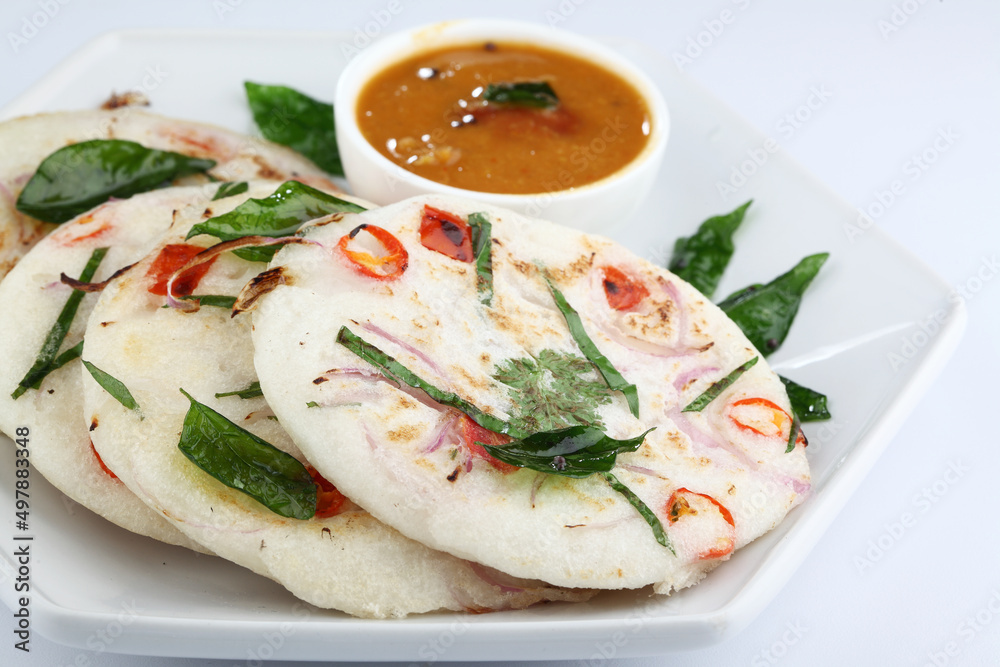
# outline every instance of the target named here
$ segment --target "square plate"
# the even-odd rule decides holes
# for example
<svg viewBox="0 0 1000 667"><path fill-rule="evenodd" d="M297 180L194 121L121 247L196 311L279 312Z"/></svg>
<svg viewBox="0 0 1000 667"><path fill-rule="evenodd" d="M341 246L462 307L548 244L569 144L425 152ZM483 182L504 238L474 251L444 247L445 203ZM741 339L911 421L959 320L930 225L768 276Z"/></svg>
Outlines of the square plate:
<svg viewBox="0 0 1000 667"><path fill-rule="evenodd" d="M815 492L776 529L735 554L701 584L667 598L650 596L647 590L604 593L589 603L547 605L522 611L477 615L433 613L395 621L364 621L302 604L278 585L231 564L127 533L70 501L36 474L32 479L32 627L54 641L95 650L137 654L238 659L280 657L292 660L497 660L601 658L610 649L617 658L708 646L740 631L765 607L822 535L956 346L966 321L961 301L949 299L950 287L878 231L858 223L858 213L797 166L777 146L658 55L633 42L610 38L606 42L643 67L661 88L671 111L671 139L655 192L632 219L619 222L610 236L657 263L666 262L676 236L689 233L706 217L730 210L749 198L756 200L737 236L737 250L718 293L722 295L752 282L766 282L808 254L828 250L832 256L811 288L788 339L771 361L777 371L829 395L834 420L806 425ZM336 79L354 45L347 33L128 31L109 34L92 42L0 112L1 119L40 111L97 107L113 90L144 89L157 113L219 124L240 131L255 131L241 85L245 79L292 86L320 99L332 99ZM0 576L15 578L14 541L0 542ZM2 507L14 506L14 475L2 475ZM0 596L9 608L15 605L14 586L2 585ZM15 535L12 512L6 512L9 534Z"/></svg>

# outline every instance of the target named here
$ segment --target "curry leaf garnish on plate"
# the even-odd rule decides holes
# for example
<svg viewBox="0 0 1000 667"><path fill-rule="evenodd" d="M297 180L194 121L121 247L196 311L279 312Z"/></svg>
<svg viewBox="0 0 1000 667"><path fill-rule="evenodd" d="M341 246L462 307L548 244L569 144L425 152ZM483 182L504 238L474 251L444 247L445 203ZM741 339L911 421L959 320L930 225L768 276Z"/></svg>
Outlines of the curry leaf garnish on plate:
<svg viewBox="0 0 1000 667"><path fill-rule="evenodd" d="M481 212L469 214L468 223L472 231L473 252L475 257L477 276L477 293L482 304L489 306L492 302L493 292L492 247L492 226L486 214Z"/></svg>
<svg viewBox="0 0 1000 667"><path fill-rule="evenodd" d="M85 293L81 291L73 290L57 318L55 323L48 333L33 364L18 384L11 397L16 400L29 389L37 389L48 374L80 355L78 350L74 356L63 359L66 354L59 355L59 351L68 333ZM80 282L91 282L108 249L107 247L94 249L80 276Z"/></svg>
<svg viewBox="0 0 1000 667"><path fill-rule="evenodd" d="M804 293L828 257L830 253L818 253L804 258L793 268L765 285L754 284L735 292L717 305L736 323L752 343L765 357L779 348L786 337L796 315Z"/></svg>
<svg viewBox="0 0 1000 667"><path fill-rule="evenodd" d="M794 413L799 416L802 422L819 421L831 419L831 415L827 407L827 397L823 394L803 386L785 377L778 375L785 386Z"/></svg>
<svg viewBox="0 0 1000 667"><path fill-rule="evenodd" d="M649 525L658 543L668 549L676 556L676 552L669 540L658 517L634 492L621 482L610 472L603 472L602 475L613 489L625 497Z"/></svg>
<svg viewBox="0 0 1000 667"><path fill-rule="evenodd" d="M712 217L704 221L692 236L678 238L675 243L672 256L668 266L669 270L692 285L708 298L712 296L734 252L733 235L742 222L752 199L728 214Z"/></svg>
<svg viewBox="0 0 1000 667"><path fill-rule="evenodd" d="M214 236L223 241L229 241L249 236L263 236L275 238L294 234L305 222L337 212L356 213L364 211L362 207L293 180L285 182L270 196L260 199L248 199L230 212L209 219L192 227L187 235L187 240L202 233ZM237 256L252 261L269 262L280 247L248 247L233 251Z"/></svg>
<svg viewBox="0 0 1000 667"><path fill-rule="evenodd" d="M240 194L247 192L249 188L248 182L244 181L237 182L225 182L220 185L212 199L213 201Z"/></svg>
<svg viewBox="0 0 1000 667"><path fill-rule="evenodd" d="M545 349L535 358L508 359L496 365L493 378L515 390L511 395L516 407L516 415L512 415L511 420L516 422L520 430L532 432L552 430L578 424L603 428L596 410L597 406L611 402L612 391L602 379L595 374L593 365L582 357Z"/></svg>
<svg viewBox="0 0 1000 667"><path fill-rule="evenodd" d="M185 391L180 390L191 402L185 417L178 446L187 458L204 471L227 486L247 494L280 516L305 520L315 516L317 497L317 487L305 466L295 458L248 431L244 430L216 411L197 401Z"/></svg>
<svg viewBox="0 0 1000 667"><path fill-rule="evenodd" d="M254 381L245 388L244 389L225 392L215 394L215 398L220 398L232 396L237 396L242 399L249 399L264 396L259 381Z"/></svg>
<svg viewBox="0 0 1000 667"><path fill-rule="evenodd" d="M509 435L516 438L527 435L504 421L483 412L477 407L453 393L441 390L424 380L380 349L351 332L345 325L338 331L337 342L376 367L385 377L394 382L422 390L431 398L439 403L452 407L464 413L474 421L488 430Z"/></svg>
<svg viewBox="0 0 1000 667"><path fill-rule="evenodd" d="M124 407L137 413L141 416L142 414L138 404L124 383L108 373L102 370L90 362L82 359L83 364L94 380Z"/></svg>
<svg viewBox="0 0 1000 667"><path fill-rule="evenodd" d="M333 105L319 101L289 87L277 85L264 85L246 81L244 85L254 120L264 137L273 142L287 146L307 157L328 173L339 176L344 176L336 137Z"/></svg>
<svg viewBox="0 0 1000 667"><path fill-rule="evenodd" d="M558 308L564 317L570 332L583 354L596 368L611 389L622 392L628 403L631 413L638 418L639 414L638 394L636 385L629 383L600 351L584 329L582 321L578 313L568 302L543 269L542 275L552 294Z"/></svg>
<svg viewBox="0 0 1000 667"><path fill-rule="evenodd" d="M147 148L136 142L115 139L107 140L98 139L64 146L44 159L17 199L17 210L45 222L62 223L112 198L128 198L135 194L158 188L174 179L206 171L216 165L214 160L192 157L178 153Z"/></svg>
<svg viewBox="0 0 1000 667"><path fill-rule="evenodd" d="M682 412L697 412L702 410L747 371L757 363L760 357L756 356L739 366L723 378L713 384L700 395L683 408Z"/></svg>
<svg viewBox="0 0 1000 667"><path fill-rule="evenodd" d="M547 82L540 81L538 82L499 83L488 84L482 94L482 99L492 103L513 105L526 107L550 109L558 106L560 102L555 92Z"/></svg>

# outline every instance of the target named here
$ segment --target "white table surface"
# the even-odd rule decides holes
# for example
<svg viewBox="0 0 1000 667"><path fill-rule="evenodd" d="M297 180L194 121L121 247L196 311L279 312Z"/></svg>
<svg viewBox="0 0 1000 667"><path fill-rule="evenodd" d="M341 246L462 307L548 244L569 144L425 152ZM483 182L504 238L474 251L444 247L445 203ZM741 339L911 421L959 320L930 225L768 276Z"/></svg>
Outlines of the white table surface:
<svg viewBox="0 0 1000 667"><path fill-rule="evenodd" d="M970 323L958 351L821 541L765 611L738 636L706 650L639 659L599 661L604 665L1000 665L1000 501L996 490L1000 463L996 400L1000 361L1000 280L993 281L1000 245L997 213L1000 175L1000 4L994 0L850 0L807 2L791 0L717 0L701 3L594 0L509 1L489 5L467 1L363 0L332 2L297 0L177 0L168 3L115 0L4 0L0 5L0 106L8 103L80 46L107 30L144 27L249 28L354 30L373 20L374 12L400 6L387 31L445 18L486 15L548 23L589 35L624 35L645 43L671 60L683 55L682 69L781 144L782 148L854 206L869 210L899 180L902 190L876 219L876 224L965 294ZM163 667L248 664L244 661L151 658L82 651L56 645L35 634L30 655L13 649L13 618L3 609L0 636L0 665ZM16 39L31 20L45 24L23 43ZM936 160L921 167L913 159L926 152ZM881 554L871 549L878 542L889 547Z"/></svg>

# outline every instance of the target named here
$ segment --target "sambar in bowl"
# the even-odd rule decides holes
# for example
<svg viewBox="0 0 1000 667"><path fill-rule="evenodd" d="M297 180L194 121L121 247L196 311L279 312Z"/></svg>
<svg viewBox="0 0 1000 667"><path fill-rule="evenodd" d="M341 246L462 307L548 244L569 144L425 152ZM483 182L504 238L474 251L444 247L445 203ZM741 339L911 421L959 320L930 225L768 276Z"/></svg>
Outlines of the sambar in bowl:
<svg viewBox="0 0 1000 667"><path fill-rule="evenodd" d="M426 192L464 196L590 231L604 230L634 212L653 184L670 130L666 105L657 89L637 67L606 46L567 32L520 22L473 20L442 23L394 34L367 48L350 63L339 80L335 102L337 136L347 178L356 195L383 205Z"/></svg>

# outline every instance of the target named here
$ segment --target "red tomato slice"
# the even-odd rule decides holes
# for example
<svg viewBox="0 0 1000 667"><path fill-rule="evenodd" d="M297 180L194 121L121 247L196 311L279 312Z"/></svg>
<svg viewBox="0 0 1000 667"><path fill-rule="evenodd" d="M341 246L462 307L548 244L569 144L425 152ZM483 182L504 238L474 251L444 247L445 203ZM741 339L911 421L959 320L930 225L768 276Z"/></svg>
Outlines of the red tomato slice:
<svg viewBox="0 0 1000 667"><path fill-rule="evenodd" d="M408 254L404 246L396 237L386 230L374 225L362 224L340 239L337 247L349 261L354 269L364 275L380 280L394 280L400 277L408 266ZM362 248L356 237L363 231L374 238L379 248L379 253L375 255Z"/></svg>
<svg viewBox="0 0 1000 667"><path fill-rule="evenodd" d="M603 271L604 275L603 284L608 303L611 308L621 311L629 310L635 307L644 299L649 296L649 292L643 283L630 277L619 269L613 266L604 266Z"/></svg>
<svg viewBox="0 0 1000 667"><path fill-rule="evenodd" d="M716 546L698 554L698 560L708 560L722 557L727 555L733 551L735 544L735 523L729 510L711 496L691 491L681 486L672 494L666 505L666 512L670 524L674 524L686 517L695 515L706 509L704 502L697 499L707 500L719 513L730 527L728 534L719 538ZM692 505L701 505L700 510Z"/></svg>
<svg viewBox="0 0 1000 667"><path fill-rule="evenodd" d="M427 248L462 262L472 262L474 258L473 253L471 229L467 223L453 214L425 205L420 229L421 243Z"/></svg>
<svg viewBox="0 0 1000 667"><path fill-rule="evenodd" d="M788 430L791 426L792 420L791 416L772 401L758 397L740 399L731 404L728 411L729 419L740 428L767 437L780 437L787 441L789 436ZM805 442L800 430L797 442Z"/></svg>
<svg viewBox="0 0 1000 667"><path fill-rule="evenodd" d="M336 515L340 513L342 507L346 501L346 497L331 483L322 476L316 469L311 466L306 466L307 471L316 483L318 487L317 492L317 501L315 518L328 518Z"/></svg>
<svg viewBox="0 0 1000 667"><path fill-rule="evenodd" d="M115 473L108 468L105 464L91 441L90 444L90 448L93 454L96 459L99 466L103 472L115 480L119 479Z"/></svg>
<svg viewBox="0 0 1000 667"><path fill-rule="evenodd" d="M164 247L160 252L147 271L145 276L153 278L153 284L147 289L150 293L160 296L166 296L168 281L173 274L204 249L197 246L185 244L172 244ZM212 259L187 270L174 282L173 291L175 296L185 296L191 294L214 262L216 258Z"/></svg>
<svg viewBox="0 0 1000 667"><path fill-rule="evenodd" d="M487 429L475 422L467 416L463 415L461 422L461 430L462 436L473 456L484 460L497 470L504 474L515 472L521 468L493 458L480 443L484 443L492 446L506 444L512 441L510 437Z"/></svg>

